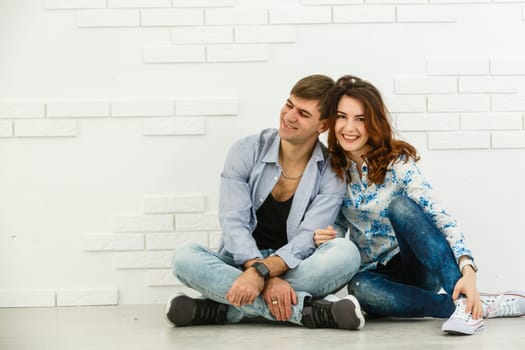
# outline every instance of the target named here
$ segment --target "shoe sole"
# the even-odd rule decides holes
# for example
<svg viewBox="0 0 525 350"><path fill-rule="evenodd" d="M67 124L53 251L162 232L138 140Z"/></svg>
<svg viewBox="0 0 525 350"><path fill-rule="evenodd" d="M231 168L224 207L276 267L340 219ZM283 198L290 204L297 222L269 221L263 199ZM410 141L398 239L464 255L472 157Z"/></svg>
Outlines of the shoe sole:
<svg viewBox="0 0 525 350"><path fill-rule="evenodd" d="M195 305L194 300L183 293L178 293L167 302L165 309L165 320L171 325L176 327L189 326L193 318L193 312ZM182 318L181 315L186 315Z"/></svg>
<svg viewBox="0 0 525 350"><path fill-rule="evenodd" d="M333 311L334 319L340 329L357 330L363 328L365 321L361 309L360 305L358 301L355 297L351 295L347 295L342 299L336 302L333 307ZM348 308L351 308L350 315Z"/></svg>
<svg viewBox="0 0 525 350"><path fill-rule="evenodd" d="M448 333L446 334L459 335L472 335L480 332L484 329L485 325L482 320L477 324L473 326L475 327L465 327L464 325L460 324L459 324L454 327L453 323L448 327L442 327L442 331Z"/></svg>

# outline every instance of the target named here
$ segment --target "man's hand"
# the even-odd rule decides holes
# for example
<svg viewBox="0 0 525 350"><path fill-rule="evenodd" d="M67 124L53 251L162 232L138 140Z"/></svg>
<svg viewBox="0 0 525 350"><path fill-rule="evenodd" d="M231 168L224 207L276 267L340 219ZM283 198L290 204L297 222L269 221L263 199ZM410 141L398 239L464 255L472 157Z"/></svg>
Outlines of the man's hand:
<svg viewBox="0 0 525 350"><path fill-rule="evenodd" d="M474 319L478 319L482 318L482 313L483 313L481 300L477 290L476 283L476 272L468 265L463 268L463 277L460 278L456 284L452 296L453 300L456 300L459 296L461 294L465 295L467 299L467 304L465 312L470 313Z"/></svg>
<svg viewBox="0 0 525 350"><path fill-rule="evenodd" d="M314 234L313 239L316 246L317 247L326 242L335 238L336 238L337 233L334 228L330 225L325 229L318 229L314 231Z"/></svg>
<svg viewBox="0 0 525 350"><path fill-rule="evenodd" d="M263 297L266 302L271 313L278 321L288 321L292 315L292 305L297 304L297 297L295 292L288 282L278 277L272 277L267 282L263 291Z"/></svg>
<svg viewBox="0 0 525 350"><path fill-rule="evenodd" d="M256 298L260 294L264 287L264 279L258 275L254 268L248 268L235 280L232 286L226 295L226 299L234 306L239 307L245 305L254 303Z"/></svg>

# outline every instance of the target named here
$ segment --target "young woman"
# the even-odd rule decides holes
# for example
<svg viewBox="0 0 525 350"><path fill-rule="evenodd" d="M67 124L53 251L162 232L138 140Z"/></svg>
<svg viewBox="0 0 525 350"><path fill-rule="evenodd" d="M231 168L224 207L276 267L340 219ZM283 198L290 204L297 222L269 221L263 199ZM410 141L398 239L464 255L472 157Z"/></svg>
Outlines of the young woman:
<svg viewBox="0 0 525 350"><path fill-rule="evenodd" d="M387 111L379 92L372 84L355 76L344 76L338 80L331 95L331 101L324 113L330 117L328 143L329 150L332 154L332 165L341 180L347 181L347 193L335 225L315 231L314 240L317 246L331 239L349 233L349 238L358 246L362 260L360 271L348 284L348 292L358 299L364 311L370 314L381 316L450 318L443 324L442 331L464 334L473 334L483 329L484 323L482 316L521 316L525 311L525 296L520 293L512 293L484 296L484 307L476 286L476 268L471 251L465 246L464 237L455 220L434 198L430 184L425 180L416 164L419 158L414 147L403 141L395 139Z"/></svg>

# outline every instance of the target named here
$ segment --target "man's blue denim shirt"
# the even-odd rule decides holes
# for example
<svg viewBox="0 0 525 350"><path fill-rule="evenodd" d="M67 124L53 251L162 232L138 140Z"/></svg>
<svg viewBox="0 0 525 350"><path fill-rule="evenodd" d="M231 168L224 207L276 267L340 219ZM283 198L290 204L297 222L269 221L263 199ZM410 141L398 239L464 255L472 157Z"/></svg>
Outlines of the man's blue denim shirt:
<svg viewBox="0 0 525 350"><path fill-rule="evenodd" d="M240 265L249 260L263 257L252 235L257 224L256 211L266 199L279 179L281 172L281 167L278 162L279 156L280 138L276 129L265 129L259 134L246 137L236 142L229 150L221 177L219 205L219 217L223 233L221 239L219 253L233 256L236 263ZM326 147L318 140L295 193L287 222L287 231L288 243L274 253L282 258L289 268L294 268L304 259L311 255L315 249L313 238L313 231L333 224L339 210L345 191L345 183L338 178L331 168Z"/></svg>

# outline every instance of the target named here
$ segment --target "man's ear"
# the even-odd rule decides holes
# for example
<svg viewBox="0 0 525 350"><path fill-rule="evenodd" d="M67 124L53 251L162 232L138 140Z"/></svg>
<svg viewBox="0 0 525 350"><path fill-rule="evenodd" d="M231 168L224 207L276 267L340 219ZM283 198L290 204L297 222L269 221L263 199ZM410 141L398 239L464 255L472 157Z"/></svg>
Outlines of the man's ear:
<svg viewBox="0 0 525 350"><path fill-rule="evenodd" d="M322 121L318 130L319 134L321 134L327 130L328 128L328 120L323 120L325 121Z"/></svg>

